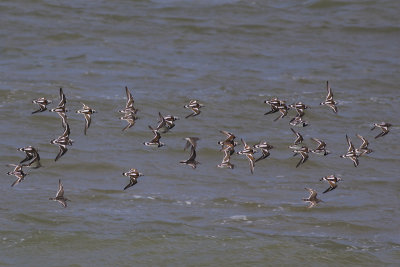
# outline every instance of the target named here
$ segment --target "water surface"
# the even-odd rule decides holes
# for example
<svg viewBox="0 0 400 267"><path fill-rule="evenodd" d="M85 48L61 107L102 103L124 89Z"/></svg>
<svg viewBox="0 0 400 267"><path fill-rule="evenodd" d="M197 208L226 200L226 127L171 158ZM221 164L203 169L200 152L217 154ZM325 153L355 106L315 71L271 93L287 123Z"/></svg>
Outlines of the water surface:
<svg viewBox="0 0 400 267"><path fill-rule="evenodd" d="M290 265L394 265L400 261L399 210L399 128L398 124L400 56L398 50L400 35L399 7L396 1L289 1L285 2L213 0L201 1L60 1L3 1L0 5L0 122L0 156L2 179L0 186L0 264L16 266L118 266L147 265L226 266L236 265L259 266L283 264ZM303 134L306 144L313 147L312 136L326 141L331 154L326 157L314 155L302 166L295 168L298 160L287 147L295 139L288 123L294 112L274 123L275 115L263 115L269 108L262 101L276 96L290 103L301 101L311 106L304 117L311 125L296 129ZM233 170L216 168L223 156L216 143L224 137L218 130L229 130L252 145L265 139L275 146L269 158L257 163L254 175L250 174L247 160L239 155L232 156ZM53 100L52 109L58 102L58 91L61 86L65 91L73 145L59 161L53 162L59 149L48 142L63 133L59 117L50 111L31 115L36 108L30 100L43 96ZM39 147L43 168L26 170L30 173L20 185L10 188L14 178L5 174L10 169L6 164L19 162L25 155L15 149L28 145ZM181 117L174 129L161 137L166 146L158 149L142 145L153 136L147 126L156 126L159 111ZM349 160L338 157L347 150L346 133L358 147L357 133L366 136L374 152L361 158L356 169ZM117 111L125 106L125 86L131 88L139 118L135 126L125 132L120 131L125 125ZM178 163L190 154L184 151L183 137L200 136L197 153L200 164L196 170ZM83 135L84 118L76 112L81 106L82 101L97 110L87 136ZM326 94L325 84L328 79L331 85L340 111L335 115L328 107L320 106ZM56 193L59 178L64 182L65 196L72 200L66 209L47 199ZM308 196L304 187L315 188L324 202L309 210L301 199ZM191 99L199 99L205 106L198 117L183 119L190 112L182 107ZM145 174L135 186L123 192L128 179L121 174L133 167ZM329 186L318 179L331 173L344 178L335 191L321 194ZM394 125L387 136L374 140L379 131L370 131L373 122L388 121Z"/></svg>

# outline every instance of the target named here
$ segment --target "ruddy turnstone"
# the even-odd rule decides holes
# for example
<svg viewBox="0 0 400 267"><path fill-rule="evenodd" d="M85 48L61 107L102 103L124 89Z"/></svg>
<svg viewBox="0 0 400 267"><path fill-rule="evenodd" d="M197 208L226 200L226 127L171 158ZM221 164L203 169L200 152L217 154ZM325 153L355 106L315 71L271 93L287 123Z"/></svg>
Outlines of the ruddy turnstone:
<svg viewBox="0 0 400 267"><path fill-rule="evenodd" d="M163 118L166 120L166 126L168 130L171 130L175 125L174 121L179 120L180 118L176 116L168 115L167 116Z"/></svg>
<svg viewBox="0 0 400 267"><path fill-rule="evenodd" d="M190 147L191 147L191 153L189 159L182 161L179 162L190 166L193 168L196 168L196 165L200 163L195 160L196 156L196 152L195 150L197 146L197 141L200 139L197 137L188 137L183 139L187 141L186 142L184 149L185 150Z"/></svg>
<svg viewBox="0 0 400 267"><path fill-rule="evenodd" d="M372 152L373 152L373 150L368 148L369 142L362 136L358 134L356 134L357 137L361 139L362 143L358 149L355 149L356 153L358 157L365 155L363 154L368 154Z"/></svg>
<svg viewBox="0 0 400 267"><path fill-rule="evenodd" d="M19 163L21 164L28 161L30 162L25 166L31 167L34 165L33 169L34 168L38 168L41 167L40 161L40 157L38 152L35 148L31 146L29 146L25 147L16 149L19 151L22 151L26 153L26 157Z"/></svg>
<svg viewBox="0 0 400 267"><path fill-rule="evenodd" d="M337 112L337 101L336 103L333 99L333 94L331 89L329 85L329 83L327 80L327 91L328 93L324 102L320 103L320 105L326 105L330 107L336 114Z"/></svg>
<svg viewBox="0 0 400 267"><path fill-rule="evenodd" d="M180 162L180 163L185 164L190 166L194 169L195 169L197 164L198 164L200 163L195 160L196 158L196 152L195 147L191 146L191 153L189 159L181 161Z"/></svg>
<svg viewBox="0 0 400 267"><path fill-rule="evenodd" d="M58 145L60 149L59 152L56 157L55 160L56 161L64 155L68 150L66 146L68 145L72 145L73 141L73 140L69 138L70 132L70 128L68 123L66 123L66 126L63 135L60 136L56 139L51 140L50 144L54 144Z"/></svg>
<svg viewBox="0 0 400 267"><path fill-rule="evenodd" d="M179 120L179 117L170 115L165 116L165 118L159 111L159 115L160 119L159 122L159 126L157 126L157 127L161 133L166 133L174 127L175 125L174 121Z"/></svg>
<svg viewBox="0 0 400 267"><path fill-rule="evenodd" d="M201 113L200 108L205 106L197 101L199 100L190 100L189 104L184 106L184 108L187 108L192 110L194 112L184 117L187 118L194 116L192 117L199 115Z"/></svg>
<svg viewBox="0 0 400 267"><path fill-rule="evenodd" d="M302 136L299 132L297 132L292 128L290 128L292 132L296 135L296 139L294 140L293 144L288 147L291 149L299 149L303 146L301 144L303 141L304 140Z"/></svg>
<svg viewBox="0 0 400 267"><path fill-rule="evenodd" d="M348 158L352 160L355 167L357 167L359 163L357 154L353 144L352 143L350 138L346 135L346 139L349 147L347 153L340 156L342 158Z"/></svg>
<svg viewBox="0 0 400 267"><path fill-rule="evenodd" d="M82 104L83 106L81 110L76 111L76 113L83 114L85 118L85 126L84 133L86 136L87 130L90 126L91 122L91 115L94 113L96 113L96 111L83 103Z"/></svg>
<svg viewBox="0 0 400 267"><path fill-rule="evenodd" d="M9 172L7 172L7 175L12 175L18 178L14 181L11 186L13 187L13 186L18 184L23 181L26 175L28 175L28 173L24 173L22 169L22 167L25 165L17 164L10 164L6 165L9 166L15 167L13 171Z"/></svg>
<svg viewBox="0 0 400 267"><path fill-rule="evenodd" d="M235 146L237 146L237 142L232 142L234 143L227 143L223 145L220 151L227 151L231 154L229 155L233 155L235 151Z"/></svg>
<svg viewBox="0 0 400 267"><path fill-rule="evenodd" d="M252 174L254 173L255 161L254 154L256 151L242 139L241 140L241 141L244 147L242 151L237 152L237 154L244 155L246 156L249 161L250 169L250 170Z"/></svg>
<svg viewBox="0 0 400 267"><path fill-rule="evenodd" d="M303 164L308 160L309 156L308 153L312 151L306 146L303 146L299 149L293 150L294 154L293 156L297 156L295 155L300 154L301 156L301 158L299 162L297 163L296 168Z"/></svg>
<svg viewBox="0 0 400 267"><path fill-rule="evenodd" d="M308 202L310 202L310 206L309 204L308 208L311 208L315 206L320 202L324 202L323 201L317 198L317 192L314 190L309 188L305 188L310 194L308 198L304 198L303 201Z"/></svg>
<svg viewBox="0 0 400 267"><path fill-rule="evenodd" d="M263 141L258 144L254 145L254 148L259 149L260 149L262 153L261 157L258 158L254 163L255 163L261 160L266 158L270 155L270 151L269 150L274 148L273 146L269 144L265 141Z"/></svg>
<svg viewBox="0 0 400 267"><path fill-rule="evenodd" d="M156 128L156 130L160 132L164 132L164 133L169 130L167 128L167 123L165 119L159 111L159 120L158 124Z"/></svg>
<svg viewBox="0 0 400 267"><path fill-rule="evenodd" d="M224 154L223 160L222 160L221 164L217 165L217 167L222 168L228 168L233 169L234 167L234 166L230 161L231 152L230 152L229 148L223 150Z"/></svg>
<svg viewBox="0 0 400 267"><path fill-rule="evenodd" d="M333 190L337 187L337 183L343 179L339 177L337 177L334 175L329 175L331 176L326 176L321 178L320 181L327 181L329 184L331 186L322 193L326 193Z"/></svg>
<svg viewBox="0 0 400 267"><path fill-rule="evenodd" d="M285 103L284 102L284 101L279 100L279 99L275 97L269 100L265 100L264 103L269 104L271 106L271 110L265 113L264 115L266 115L278 112L279 110L279 108L278 107Z"/></svg>
<svg viewBox="0 0 400 267"><path fill-rule="evenodd" d="M239 152L237 152L237 154L241 154L252 153L252 154L256 153L256 151L242 139L241 140L241 141L243 145L243 150Z"/></svg>
<svg viewBox="0 0 400 267"><path fill-rule="evenodd" d="M70 200L64 197L64 190L63 185L60 179L59 180L59 184L57 193L55 198L49 198L49 200L55 201L59 202L65 209L67 206L67 201L71 201Z"/></svg>
<svg viewBox="0 0 400 267"><path fill-rule="evenodd" d="M296 110L297 114L296 118L297 117L301 117L305 114L304 111L304 110L309 108L308 106L301 102L297 102L297 103L289 105L290 108L294 108Z"/></svg>
<svg viewBox="0 0 400 267"><path fill-rule="evenodd" d="M393 126L392 125L392 124L384 122L380 122L382 123L374 123L372 129L371 127L371 131L375 129L377 127L379 127L382 131L381 133L376 136L375 135L375 140L376 139L385 135L388 133L389 133L389 127Z"/></svg>
<svg viewBox="0 0 400 267"><path fill-rule="evenodd" d="M161 139L161 135L157 129L153 129L149 124L149 129L153 132L154 136L152 140L148 142L144 142L144 145L149 146L155 146L159 147L164 146L164 143L161 143L159 140Z"/></svg>
<svg viewBox="0 0 400 267"><path fill-rule="evenodd" d="M47 110L47 105L53 102L50 100L45 99L47 98L42 97L34 100L32 100L32 103L39 105L39 109L35 111L32 112L32 114L34 114L38 112L42 112L46 110Z"/></svg>
<svg viewBox="0 0 400 267"><path fill-rule="evenodd" d="M52 109L48 111L55 112L60 112L64 113L67 112L65 105L66 103L66 98L63 92L63 90L61 87L59 93L60 97L60 101L57 107L53 109Z"/></svg>
<svg viewBox="0 0 400 267"><path fill-rule="evenodd" d="M233 140L236 138L234 134L231 133L226 131L220 130L220 134L221 133L225 135L226 135L226 139L222 141L219 141L218 144L221 145L221 151L224 150L228 150L230 153L231 156L234 152L234 148L237 144L238 143Z"/></svg>
<svg viewBox="0 0 400 267"><path fill-rule="evenodd" d="M231 143L235 141L233 140L237 137L235 135L227 131L221 130L220 129L220 133L224 134L225 136L226 134L226 139L223 141L218 142L218 145L219 143L222 147L225 143Z"/></svg>
<svg viewBox="0 0 400 267"><path fill-rule="evenodd" d="M129 184L124 187L124 191L125 190L130 187L131 187L137 183L138 176L139 177L144 175L136 170L138 169L132 168L131 168L128 172L124 172L123 175L129 177L130 179Z"/></svg>
<svg viewBox="0 0 400 267"><path fill-rule="evenodd" d="M138 110L133 106L134 102L133 96L132 95L129 90L127 86L125 88L127 99L127 101L124 109L119 111L121 113L131 113L136 114Z"/></svg>
<svg viewBox="0 0 400 267"><path fill-rule="evenodd" d="M308 122L302 119L302 117L297 116L293 118L292 118L289 123L290 125L295 126L304 127L308 126Z"/></svg>
<svg viewBox="0 0 400 267"><path fill-rule="evenodd" d="M131 111L127 111L124 115L124 116L119 118L122 120L124 120L128 122L128 125L123 128L122 131L126 131L125 130L132 127L135 123L135 122L137 119L136 115L132 112Z"/></svg>
<svg viewBox="0 0 400 267"><path fill-rule="evenodd" d="M278 117L273 120L276 121L284 117L288 114L288 110L291 109L287 106L285 101L281 101L281 105L280 105L277 107L280 113L280 117L279 115Z"/></svg>
<svg viewBox="0 0 400 267"><path fill-rule="evenodd" d="M319 155L323 155L325 156L329 154L331 152L327 150L326 149L326 143L323 141L319 139L315 138L312 138L310 139L318 143L318 145L316 149L311 150L311 152Z"/></svg>

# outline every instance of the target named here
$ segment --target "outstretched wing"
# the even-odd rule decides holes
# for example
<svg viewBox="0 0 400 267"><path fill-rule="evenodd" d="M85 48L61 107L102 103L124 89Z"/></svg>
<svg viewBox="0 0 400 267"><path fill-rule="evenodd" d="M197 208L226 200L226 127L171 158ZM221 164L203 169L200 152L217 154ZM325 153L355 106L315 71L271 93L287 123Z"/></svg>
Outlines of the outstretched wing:
<svg viewBox="0 0 400 267"><path fill-rule="evenodd" d="M56 198L63 197L64 193L64 191L62 183L60 179L59 180L59 185L58 190L56 194Z"/></svg>
<svg viewBox="0 0 400 267"><path fill-rule="evenodd" d="M333 94L331 89L329 85L329 83L327 80L327 91L328 93L326 97L326 101L330 101L333 100Z"/></svg>
<svg viewBox="0 0 400 267"><path fill-rule="evenodd" d="M66 103L66 98L63 92L62 88L60 88L60 92L59 93L60 97L60 101L58 107L61 107L65 105Z"/></svg>
<svg viewBox="0 0 400 267"><path fill-rule="evenodd" d="M55 160L56 161L60 158L68 151L67 147L63 145L59 145L60 150L59 151L59 152L56 157Z"/></svg>
<svg viewBox="0 0 400 267"><path fill-rule="evenodd" d="M126 108L132 108L134 103L134 100L131 93L130 92L127 86L125 87L127 98Z"/></svg>
<svg viewBox="0 0 400 267"><path fill-rule="evenodd" d="M90 126L91 122L91 115L89 114L84 114L85 120L85 127L84 134L86 135L87 130Z"/></svg>

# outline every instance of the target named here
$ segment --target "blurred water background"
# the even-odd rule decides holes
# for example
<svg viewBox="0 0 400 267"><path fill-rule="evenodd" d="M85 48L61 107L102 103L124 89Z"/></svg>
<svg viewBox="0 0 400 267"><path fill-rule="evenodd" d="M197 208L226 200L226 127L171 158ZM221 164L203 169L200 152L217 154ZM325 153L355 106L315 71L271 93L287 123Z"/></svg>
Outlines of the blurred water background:
<svg viewBox="0 0 400 267"><path fill-rule="evenodd" d="M397 265L400 261L399 165L400 43L400 7L397 1L336 1L332 0L284 1L187 0L77 1L16 0L0 2L0 172L0 266L195 266L340 265L381 266ZM299 100L311 106L304 115L310 126L295 129L301 132L307 145L314 147L311 137L323 139L332 153L325 157L312 154L305 164L295 169L298 160L288 148L295 138L288 122L295 112L273 123L276 114L265 116L269 108L263 101L277 96L290 104ZM239 155L232 155L233 170L216 168L224 156L216 143L225 137L218 130L227 130L251 144L266 140L275 146L270 157L257 163L254 175L250 174L247 160ZM49 143L63 132L59 117L50 111L31 115L37 107L30 100L43 96L53 100L52 108L57 105L59 87L64 88L73 145L59 161L53 162L59 148ZM38 146L43 168L26 170L29 174L21 184L11 188L14 177L6 175L8 163L18 163L25 155L15 149L29 145ZM181 117L175 127L160 140L167 145L159 149L142 145L153 137L147 125L156 126L159 111ZM360 158L360 164L356 169L350 160L339 158L347 150L346 133L358 147L356 133L366 136L374 152ZM139 117L136 124L124 133L118 110L125 106L125 85L132 90ZM198 136L197 160L201 163L196 170L178 163L188 157L183 137ZM84 117L75 113L81 106L82 101L97 110L87 136L83 135ZM72 200L66 209L47 199L55 195L60 178L64 184L66 197ZM324 202L310 210L301 199L308 196L304 187L315 188ZM328 107L318 105L326 97L326 80L330 82L339 111L336 115ZM329 174L339 174L343 179L336 190L322 195L328 185L318 179ZM192 99L197 99L205 105L200 116L184 119L190 112L182 107ZM122 191L129 179L121 173L135 167L144 175L134 187ZM388 135L375 140L378 130L371 132L372 123L386 121L394 125Z"/></svg>

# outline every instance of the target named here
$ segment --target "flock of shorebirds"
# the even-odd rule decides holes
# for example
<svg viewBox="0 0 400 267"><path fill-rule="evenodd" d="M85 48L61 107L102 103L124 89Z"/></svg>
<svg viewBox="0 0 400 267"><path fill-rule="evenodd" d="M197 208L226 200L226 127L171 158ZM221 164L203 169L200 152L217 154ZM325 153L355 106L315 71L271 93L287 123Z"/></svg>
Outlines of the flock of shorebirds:
<svg viewBox="0 0 400 267"><path fill-rule="evenodd" d="M264 101L271 109L265 115L279 112L279 116L274 121L284 118L290 109L296 110L296 116L290 120L289 124L293 126L305 127L309 124L303 117L308 106L300 102L289 105L275 97ZM49 110L56 113L60 116L64 130L63 134L49 143L59 145L59 152L55 158L56 162L69 151L67 147L72 145L73 141L70 137L70 129L66 114L66 98L61 87L60 90L60 101L57 107ZM315 149L311 149L303 143L303 136L292 128L290 128L296 137L293 143L289 147L294 152L293 156L301 156L296 168L305 163L309 157L309 152L324 156L330 153L326 148L326 142L316 138L311 138L317 145ZM37 168L41 167L39 154L37 149L31 146L16 149L26 153L26 157L18 164L7 164L15 169L7 173L17 178L10 186L14 186L22 182L27 174L23 171L23 167ZM251 146L241 139L243 149L235 154L244 155L248 159L251 173L253 174L256 162L267 158L274 147L270 144L264 141ZM160 142L161 134L166 133L173 128L178 117L170 115L164 116L159 112L159 119L157 127L148 126L154 136L150 141L143 143L147 146L161 147L165 144ZM222 162L216 167L233 169L235 165L230 162L231 157L235 152L235 148L239 143L235 141L236 135L227 131L219 131L226 136L224 140L218 142L223 154ZM339 157L351 159L356 168L359 163L359 157L374 152L368 147L369 143L363 136L356 134L362 142L359 148L355 148L350 138L346 135L348 147L347 152ZM134 99L129 89L125 87L127 101L124 109L118 111L124 115L120 119L128 123L122 130L122 132L134 126L137 116L138 109L134 108ZM196 156L196 150L198 137L187 137L184 150L190 148L190 155L188 159L179 162L195 169L197 165ZM97 112L82 102L83 108L75 112L84 115L85 121L84 134L86 135L91 123L91 115ZM197 100L191 100L188 104L183 106L192 112L184 118L197 117L201 113L200 109L205 106ZM324 102L319 103L331 108L334 113L338 113L337 103L333 98L333 94L328 82L326 83L327 95ZM129 171L121 173L129 178L129 183L125 186L124 190L136 184L139 177L144 175L132 167ZM328 175L319 180L328 182L329 187L322 193L326 193L335 189L342 178L335 175ZM60 179L58 189L55 197L48 199L57 201L66 208L68 199L64 196L64 188ZM45 111L52 101L42 97L32 101L39 106L38 110L32 112L32 114ZM310 188L304 188L310 192L309 197L302 200L310 203L308 208L313 207L323 200L317 199L317 192ZM374 139L385 136L389 131L390 123L382 122L373 124L372 130L379 127L381 131ZM256 159L254 155L258 148L261 152L261 156Z"/></svg>

